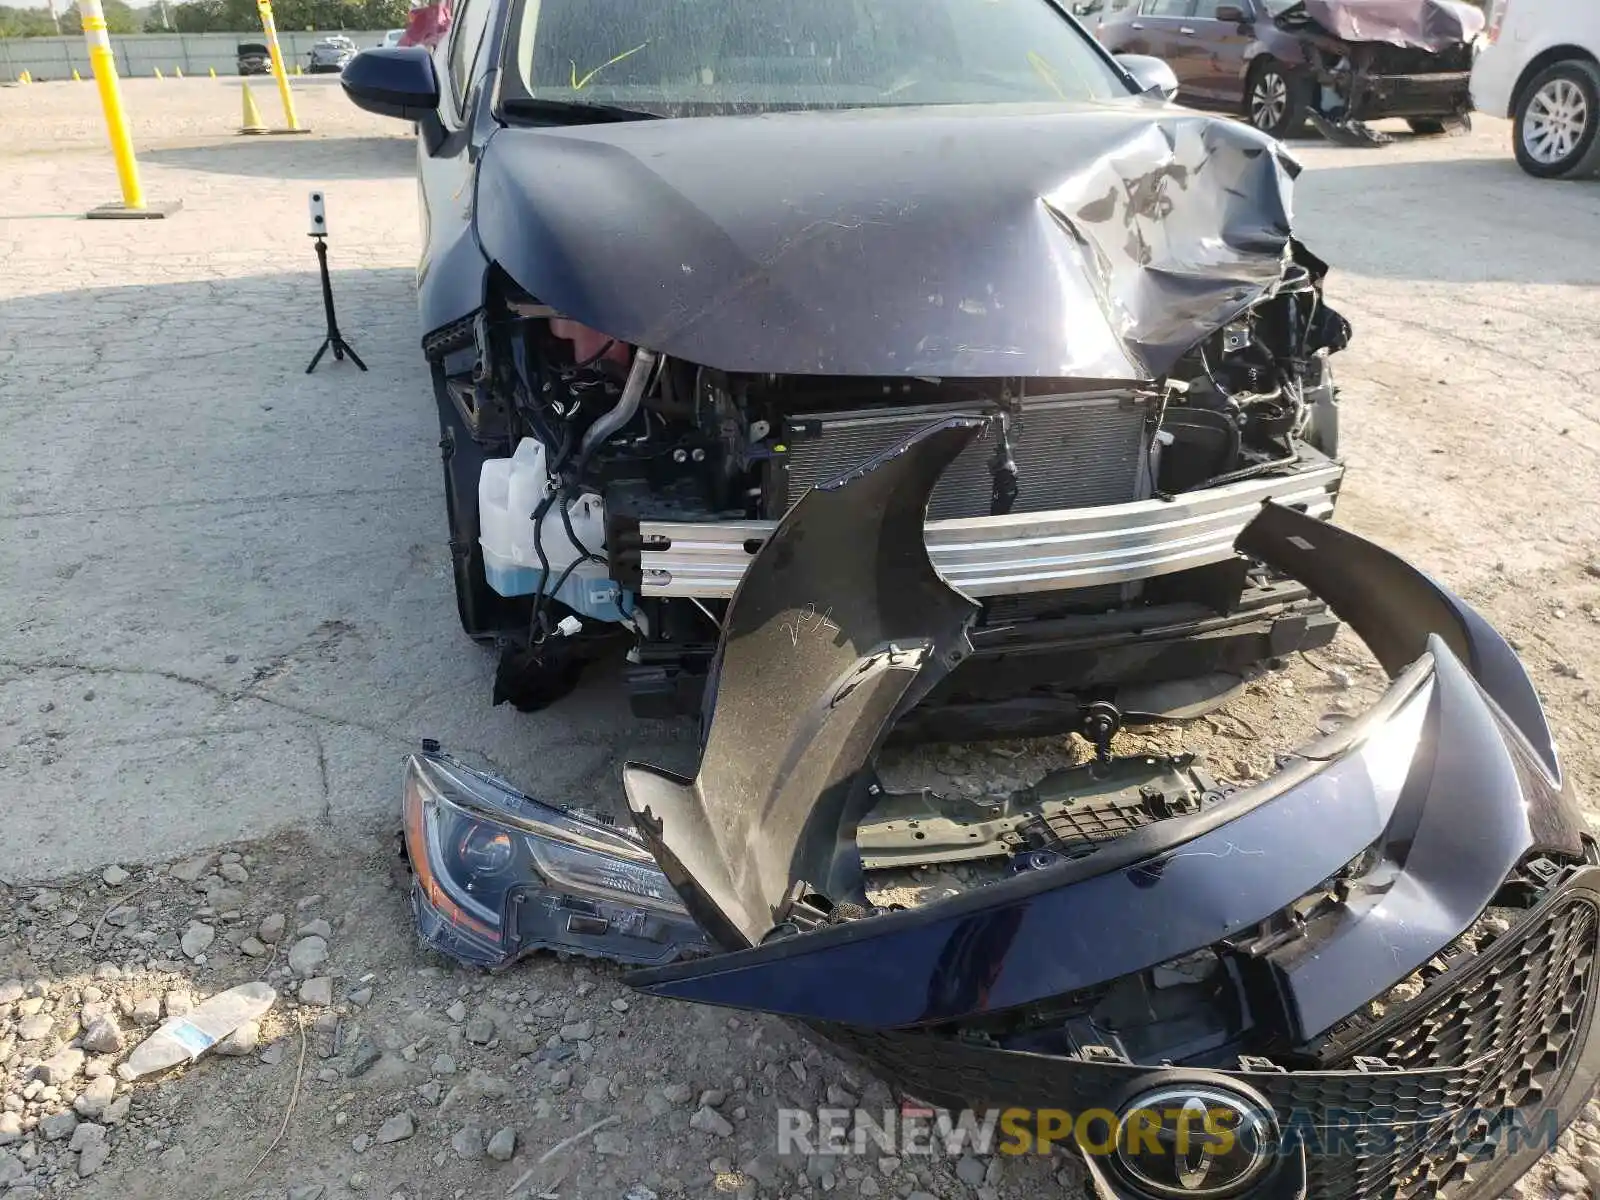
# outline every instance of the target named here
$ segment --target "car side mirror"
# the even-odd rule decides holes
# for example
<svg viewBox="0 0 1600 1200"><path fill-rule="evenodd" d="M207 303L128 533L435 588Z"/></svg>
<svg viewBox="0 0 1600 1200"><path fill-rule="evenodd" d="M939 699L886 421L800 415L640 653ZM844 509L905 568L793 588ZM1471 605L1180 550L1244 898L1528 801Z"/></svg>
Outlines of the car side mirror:
<svg viewBox="0 0 1600 1200"><path fill-rule="evenodd" d="M1227 23L1242 24L1248 21L1249 17L1243 8L1236 5L1219 5L1215 10L1214 16L1216 20Z"/></svg>
<svg viewBox="0 0 1600 1200"><path fill-rule="evenodd" d="M343 90L358 107L376 114L417 122L436 117L440 99L439 85L430 53L422 47L375 47L360 51L346 66L341 76Z"/></svg>
<svg viewBox="0 0 1600 1200"><path fill-rule="evenodd" d="M1142 94L1158 94L1169 101L1176 95L1179 85L1177 77L1169 65L1158 57L1142 55L1125 54L1116 56L1116 60L1123 69L1135 82Z"/></svg>

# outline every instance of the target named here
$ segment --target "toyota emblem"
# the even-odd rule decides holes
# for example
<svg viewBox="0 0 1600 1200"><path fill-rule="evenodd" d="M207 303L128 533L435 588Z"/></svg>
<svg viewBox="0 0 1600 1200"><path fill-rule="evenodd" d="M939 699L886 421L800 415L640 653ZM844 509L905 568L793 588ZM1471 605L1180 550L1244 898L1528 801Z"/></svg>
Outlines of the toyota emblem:
<svg viewBox="0 0 1600 1200"><path fill-rule="evenodd" d="M1275 1121L1271 1111L1260 1102L1232 1090L1208 1084L1171 1084L1140 1094L1122 1108L1113 1156L1120 1172L1137 1190L1154 1197L1211 1200L1237 1195L1259 1180L1269 1168L1275 1142Z"/></svg>

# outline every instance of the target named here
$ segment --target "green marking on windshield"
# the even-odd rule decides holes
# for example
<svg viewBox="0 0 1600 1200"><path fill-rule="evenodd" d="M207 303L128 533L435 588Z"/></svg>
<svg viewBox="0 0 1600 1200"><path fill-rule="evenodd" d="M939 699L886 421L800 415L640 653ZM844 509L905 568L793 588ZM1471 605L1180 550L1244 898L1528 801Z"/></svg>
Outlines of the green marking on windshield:
<svg viewBox="0 0 1600 1200"><path fill-rule="evenodd" d="M1030 65L1038 76L1053 90L1061 100L1065 101L1069 98L1064 90L1054 69L1046 59L1035 51L1029 51L1026 57Z"/></svg>
<svg viewBox="0 0 1600 1200"><path fill-rule="evenodd" d="M599 73L649 46L649 40L619 54L603 63L579 78L575 61L569 60L571 64L571 86L573 90L582 90Z"/></svg>

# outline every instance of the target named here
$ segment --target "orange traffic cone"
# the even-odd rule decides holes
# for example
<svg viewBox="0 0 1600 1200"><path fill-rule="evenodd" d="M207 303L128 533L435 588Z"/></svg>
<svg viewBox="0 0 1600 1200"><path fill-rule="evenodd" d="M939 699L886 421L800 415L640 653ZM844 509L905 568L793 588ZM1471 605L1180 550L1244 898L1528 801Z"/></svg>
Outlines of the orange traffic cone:
<svg viewBox="0 0 1600 1200"><path fill-rule="evenodd" d="M242 124L238 132L242 134L264 134L269 131L265 126L247 83L241 81L240 85L242 94L243 114Z"/></svg>

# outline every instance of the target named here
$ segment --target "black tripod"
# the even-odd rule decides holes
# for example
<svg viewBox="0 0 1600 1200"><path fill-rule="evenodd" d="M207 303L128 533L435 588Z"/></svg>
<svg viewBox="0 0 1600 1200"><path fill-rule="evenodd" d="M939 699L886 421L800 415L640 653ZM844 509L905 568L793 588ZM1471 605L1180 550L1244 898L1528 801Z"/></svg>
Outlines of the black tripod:
<svg viewBox="0 0 1600 1200"><path fill-rule="evenodd" d="M325 352L331 348L335 359L340 361L347 355L361 371L365 372L367 368L355 351L342 337L337 326L331 284L327 262L327 253L324 235L313 235L320 268L321 282L327 325L327 335L306 369L306 373L312 373Z"/></svg>

